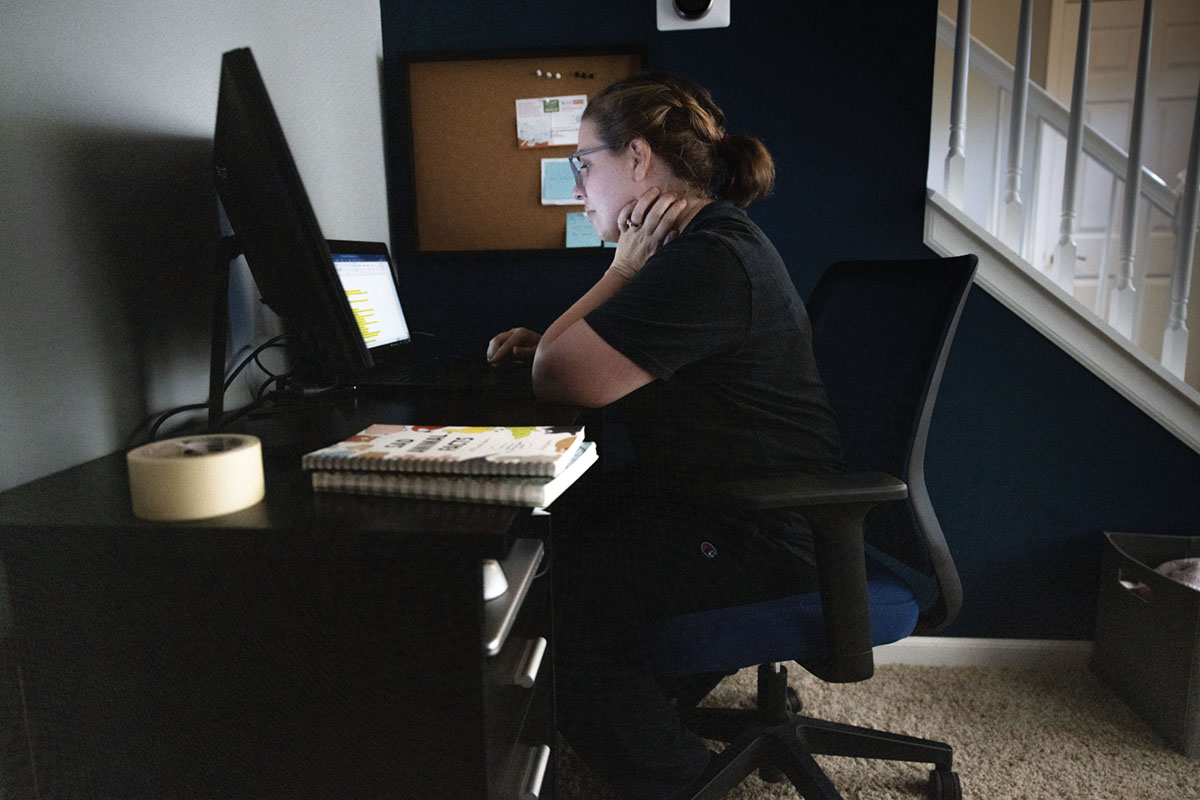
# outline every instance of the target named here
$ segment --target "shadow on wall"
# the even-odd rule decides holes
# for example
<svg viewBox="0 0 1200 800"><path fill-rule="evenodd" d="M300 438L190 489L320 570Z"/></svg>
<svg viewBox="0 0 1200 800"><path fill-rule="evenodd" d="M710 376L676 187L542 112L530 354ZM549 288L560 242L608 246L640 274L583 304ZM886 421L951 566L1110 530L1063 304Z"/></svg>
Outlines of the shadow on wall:
<svg viewBox="0 0 1200 800"><path fill-rule="evenodd" d="M5 120L0 126L0 178L8 201L0 222L0 310L5 321L0 331L0 381L4 409L0 449L25 454L20 461L6 462L0 472L0 487L9 486L120 448L147 413L206 398L213 285L212 264L218 230L216 200L211 178L211 142L207 139L74 126L40 120Z"/></svg>
<svg viewBox="0 0 1200 800"><path fill-rule="evenodd" d="M216 196L211 175L211 140L124 132L77 131L63 143L71 182L70 208L77 233L93 257L89 280L97 285L97 296L117 300L113 322L127 330L136 382L130 389L140 396L140 415L156 413L172 406L206 400L212 311L219 226Z"/></svg>

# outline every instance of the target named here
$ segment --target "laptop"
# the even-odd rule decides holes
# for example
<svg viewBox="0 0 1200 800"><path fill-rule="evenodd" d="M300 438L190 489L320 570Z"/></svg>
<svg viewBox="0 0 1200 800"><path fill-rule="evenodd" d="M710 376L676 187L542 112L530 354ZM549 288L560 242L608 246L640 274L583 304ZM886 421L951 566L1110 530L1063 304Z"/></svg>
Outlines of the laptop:
<svg viewBox="0 0 1200 800"><path fill-rule="evenodd" d="M529 369L516 368L494 369L485 361L482 344L479 357L470 359L437 357L421 351L414 341L400 297L396 277L386 243L329 239L329 246L337 276L348 298L364 342L374 361L374 366L348 380L350 384L361 387L422 387L434 389L489 390L503 387L532 395Z"/></svg>

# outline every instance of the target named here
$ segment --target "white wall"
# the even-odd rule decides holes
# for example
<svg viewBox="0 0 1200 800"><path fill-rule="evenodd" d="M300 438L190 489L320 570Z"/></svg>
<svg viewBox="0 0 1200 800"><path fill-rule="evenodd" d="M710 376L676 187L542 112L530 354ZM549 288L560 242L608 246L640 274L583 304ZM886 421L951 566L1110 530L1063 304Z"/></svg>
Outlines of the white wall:
<svg viewBox="0 0 1200 800"><path fill-rule="evenodd" d="M207 374L208 259L195 255L210 248L211 182L207 173L222 51L247 45L253 50L324 232L329 238L388 239L380 95L381 38L379 0L127 0L112 3L69 0L5 0L0 5L0 331L0 490L121 448L144 415L205 398Z"/></svg>

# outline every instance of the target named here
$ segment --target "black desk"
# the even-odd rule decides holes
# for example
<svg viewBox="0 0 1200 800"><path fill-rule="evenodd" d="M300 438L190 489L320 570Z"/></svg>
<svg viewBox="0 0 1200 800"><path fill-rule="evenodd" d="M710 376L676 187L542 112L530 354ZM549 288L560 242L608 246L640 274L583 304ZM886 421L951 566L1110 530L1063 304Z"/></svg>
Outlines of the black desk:
<svg viewBox="0 0 1200 800"><path fill-rule="evenodd" d="M554 741L553 677L549 652L530 689L514 683L533 642L550 636L549 555L539 566L500 653L488 657L482 648L505 600L482 602L482 558L511 558L509 577L536 564L535 552L549 547L548 527L521 509L334 495L314 496L298 466L298 455L376 422L511 424L568 421L574 412L526 402L410 397L403 403L346 395L306 415L256 421L267 449L267 499L247 511L193 523L153 524L132 517L123 453L114 454L0 494L0 558L6 568L13 623L0 619L0 797L243 798L521 798L531 756ZM552 757L540 797L554 796Z"/></svg>

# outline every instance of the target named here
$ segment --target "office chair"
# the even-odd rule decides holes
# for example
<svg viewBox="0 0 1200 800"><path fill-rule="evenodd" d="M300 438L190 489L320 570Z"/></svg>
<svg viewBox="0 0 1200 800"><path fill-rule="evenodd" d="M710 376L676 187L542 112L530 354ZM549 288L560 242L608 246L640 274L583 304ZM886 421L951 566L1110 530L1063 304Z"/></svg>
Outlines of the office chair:
<svg viewBox="0 0 1200 800"><path fill-rule="evenodd" d="M961 800L961 792L948 744L799 716L800 700L788 686L783 661L795 661L825 682L863 681L873 675L872 647L943 628L953 620L961 603L961 586L924 484L923 456L933 405L951 341L977 264L975 255L944 259L841 262L827 268L808 301L816 359L839 424L845 459L854 472L828 475L798 474L732 481L723 489L750 509L800 509L814 531L819 591L753 604L673 617L642 632L643 655L658 676L673 677L737 671L758 664L758 697L755 709L682 708L683 722L704 738L729 743L687 795L692 800L716 800L757 769L765 780L789 780L807 800L842 798L812 756L816 754L932 763L927 795L934 800Z"/></svg>

